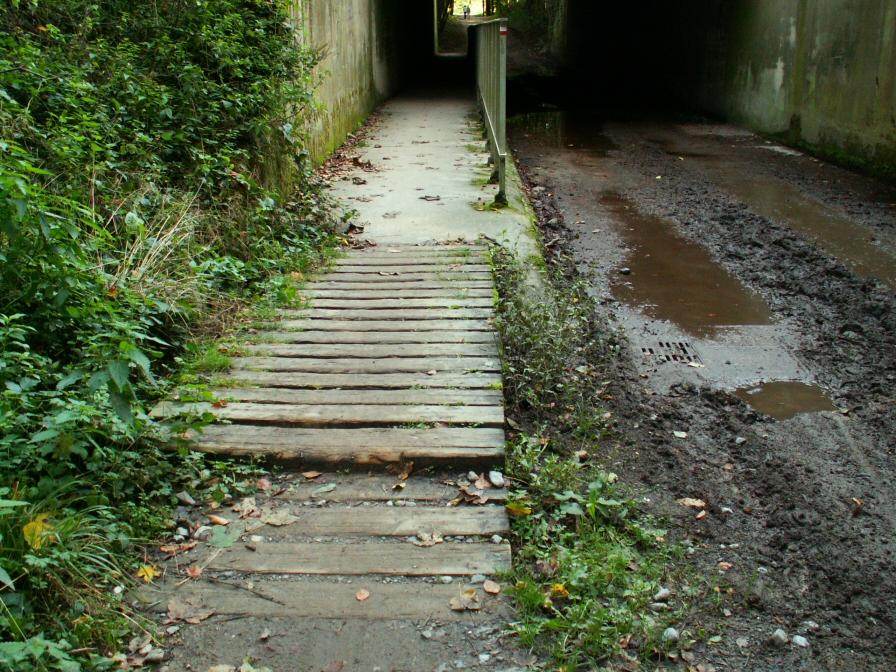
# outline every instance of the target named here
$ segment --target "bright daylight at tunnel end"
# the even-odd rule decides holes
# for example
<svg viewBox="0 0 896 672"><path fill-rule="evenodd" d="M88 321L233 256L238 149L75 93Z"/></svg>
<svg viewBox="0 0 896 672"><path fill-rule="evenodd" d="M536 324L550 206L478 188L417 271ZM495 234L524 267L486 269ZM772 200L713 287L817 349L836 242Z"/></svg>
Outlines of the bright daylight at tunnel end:
<svg viewBox="0 0 896 672"><path fill-rule="evenodd" d="M896 660L896 73L896 0L647 0L631 3L578 0L164 0L6 0L0 17L0 671L147 670L163 672L738 671L890 671Z"/></svg>

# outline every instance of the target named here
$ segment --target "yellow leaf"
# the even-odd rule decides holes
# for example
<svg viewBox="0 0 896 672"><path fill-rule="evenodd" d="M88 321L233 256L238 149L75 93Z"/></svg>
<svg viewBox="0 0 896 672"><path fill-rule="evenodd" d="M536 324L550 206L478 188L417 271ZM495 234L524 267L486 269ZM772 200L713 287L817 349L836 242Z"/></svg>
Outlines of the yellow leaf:
<svg viewBox="0 0 896 672"><path fill-rule="evenodd" d="M145 564L140 566L137 572L137 577L142 579L146 583L151 583L160 573L158 569L153 565L149 564Z"/></svg>
<svg viewBox="0 0 896 672"><path fill-rule="evenodd" d="M569 597L569 592L563 583L555 583L551 585L551 595L555 597Z"/></svg>
<svg viewBox="0 0 896 672"><path fill-rule="evenodd" d="M532 508L520 502L509 502L505 508L510 515L518 517L528 515L532 513Z"/></svg>
<svg viewBox="0 0 896 672"><path fill-rule="evenodd" d="M27 542L32 549L38 550L44 546L47 542L52 542L56 536L51 534L53 527L48 521L50 514L46 513L41 513L23 527L23 534Z"/></svg>

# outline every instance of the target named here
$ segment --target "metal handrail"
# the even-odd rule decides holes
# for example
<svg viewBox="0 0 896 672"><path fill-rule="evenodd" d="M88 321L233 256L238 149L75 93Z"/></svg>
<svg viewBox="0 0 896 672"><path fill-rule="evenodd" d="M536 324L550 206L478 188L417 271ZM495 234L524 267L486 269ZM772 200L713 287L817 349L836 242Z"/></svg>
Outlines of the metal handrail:
<svg viewBox="0 0 896 672"><path fill-rule="evenodd" d="M499 187L497 201L506 202L506 170L507 156L506 133L506 81L507 35L508 31L506 19L499 19L476 25L477 96L486 129L486 133Z"/></svg>

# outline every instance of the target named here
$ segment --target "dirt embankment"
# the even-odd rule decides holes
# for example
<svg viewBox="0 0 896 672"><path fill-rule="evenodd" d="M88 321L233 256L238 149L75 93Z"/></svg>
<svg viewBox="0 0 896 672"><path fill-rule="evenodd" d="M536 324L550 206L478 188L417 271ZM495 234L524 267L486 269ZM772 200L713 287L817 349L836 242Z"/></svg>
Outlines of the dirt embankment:
<svg viewBox="0 0 896 672"><path fill-rule="evenodd" d="M598 270L590 278L600 296L609 297L613 261L638 253L620 243L620 223L599 199L609 189L621 194L641 212L668 219L678 235L703 245L718 263L766 301L776 321L787 325L794 336L788 346L845 412L803 414L782 422L759 414L729 392L712 385L673 384L659 390L649 385L636 354L615 363L614 413L619 419L616 437L603 448L614 469L644 490L652 509L673 520L674 535L692 548L689 557L705 580L705 590L682 627L694 634L702 629L722 636L719 642L697 644L700 657L720 669L779 670L890 670L896 657L896 556L896 479L896 409L892 391L896 386L896 303L892 289L882 282L859 277L848 265L787 224L759 214L724 188L717 178L717 163L698 155L737 144L739 169L781 180L878 235L884 248L893 235L894 214L889 191L848 172L748 147L758 140L706 139L693 157L684 157L650 138L656 129L616 123L603 130L611 144L585 152L566 142L548 141L517 126L511 141L555 261ZM792 642L780 647L769 641L776 628L805 638L806 648ZM701 518L675 501L684 497L703 499L708 515ZM605 297L601 318L612 326L623 307Z"/></svg>

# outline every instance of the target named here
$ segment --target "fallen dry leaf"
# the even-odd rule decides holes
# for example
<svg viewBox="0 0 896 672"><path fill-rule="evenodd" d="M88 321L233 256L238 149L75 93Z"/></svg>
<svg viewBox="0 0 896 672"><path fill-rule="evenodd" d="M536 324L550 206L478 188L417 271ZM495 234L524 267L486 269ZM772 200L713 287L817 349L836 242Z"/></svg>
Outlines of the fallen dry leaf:
<svg viewBox="0 0 896 672"><path fill-rule="evenodd" d="M483 590L487 593L493 595L498 595L501 591L501 586L497 582L490 580L486 580L483 584Z"/></svg>
<svg viewBox="0 0 896 672"><path fill-rule="evenodd" d="M201 604L194 603L188 599L182 600L176 597L172 597L169 601L167 606L168 610L168 618L164 623L169 624L181 621L191 624L197 624L207 619L213 615L216 611Z"/></svg>
<svg viewBox="0 0 896 672"><path fill-rule="evenodd" d="M290 513L288 509L282 508L265 516L262 520L265 524L277 527L286 526L294 523L299 520L299 517Z"/></svg>
<svg viewBox="0 0 896 672"><path fill-rule="evenodd" d="M256 488L261 491L266 491L271 488L271 484L270 480L266 477L262 477L257 480L256 484Z"/></svg>
<svg viewBox="0 0 896 672"><path fill-rule="evenodd" d="M370 596L370 592L365 589L360 589L355 596L357 601L362 602L367 600Z"/></svg>
<svg viewBox="0 0 896 672"><path fill-rule="evenodd" d="M431 547L438 544L444 543L444 540L442 536L434 532L435 533L418 533L417 538L412 542L419 547Z"/></svg>
<svg viewBox="0 0 896 672"><path fill-rule="evenodd" d="M725 572L729 571L733 566L733 563L723 561L718 563L718 567L720 571Z"/></svg>
<svg viewBox="0 0 896 672"><path fill-rule="evenodd" d="M476 489L480 490L484 490L489 489L493 487L491 483L484 475L485 474L480 474L477 478L473 484Z"/></svg>
<svg viewBox="0 0 896 672"><path fill-rule="evenodd" d="M328 664L323 668L322 667L321 672L340 672L344 669L345 661L338 660L340 661L333 661Z"/></svg>
<svg viewBox="0 0 896 672"><path fill-rule="evenodd" d="M175 555L191 550L197 546L198 541L193 541L177 544L164 545L159 548L160 552L166 554L169 558Z"/></svg>
<svg viewBox="0 0 896 672"><path fill-rule="evenodd" d="M266 628L259 634L258 639L260 641L266 641L270 638L271 634L271 633L270 629Z"/></svg>
<svg viewBox="0 0 896 672"><path fill-rule="evenodd" d="M449 602L450 609L454 611L479 611L481 608L478 592L476 588L466 588L456 597L452 598Z"/></svg>
<svg viewBox="0 0 896 672"><path fill-rule="evenodd" d="M459 487L459 494L449 504L449 506L456 506L460 504L483 505L487 503L489 499L483 491L473 489L469 486Z"/></svg>
<svg viewBox="0 0 896 672"><path fill-rule="evenodd" d="M390 474L396 475L401 481L406 481L410 476L414 468L414 461L409 461L407 462L403 462L388 465L387 470Z"/></svg>
<svg viewBox="0 0 896 672"><path fill-rule="evenodd" d="M240 518L255 517L261 514L257 506L256 499L253 497L245 497L236 505L231 509L238 513Z"/></svg>
<svg viewBox="0 0 896 672"><path fill-rule="evenodd" d="M315 471L305 471L307 472L302 472L302 476L308 480L313 480L321 476L323 472Z"/></svg>
<svg viewBox="0 0 896 672"><path fill-rule="evenodd" d="M218 400L212 403L212 407L217 409L224 408L228 406L228 402L225 400Z"/></svg>
<svg viewBox="0 0 896 672"><path fill-rule="evenodd" d="M209 514L207 517L209 521L214 525L225 526L229 525L231 521L226 518L219 516L215 514Z"/></svg>
<svg viewBox="0 0 896 672"><path fill-rule="evenodd" d="M704 509L706 506L706 502L700 499L686 497L676 500L679 505L691 508L700 509Z"/></svg>
<svg viewBox="0 0 896 672"><path fill-rule="evenodd" d="M186 569L186 573L189 577L194 579L199 578L202 574L203 570L201 566L195 564L190 566Z"/></svg>
<svg viewBox="0 0 896 672"><path fill-rule="evenodd" d="M853 503L852 511L852 515L855 516L859 515L861 513L863 506L863 501L858 498L852 498L852 505Z"/></svg>
<svg viewBox="0 0 896 672"><path fill-rule="evenodd" d="M708 516L708 512L704 509L705 510L701 510L696 516L697 521L698 520L702 520Z"/></svg>

